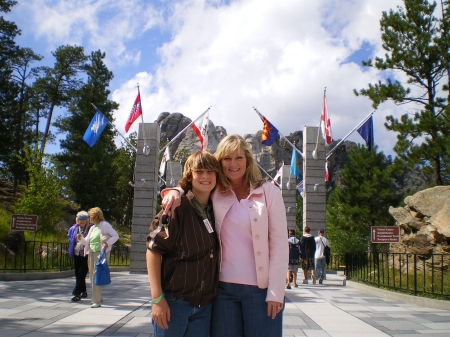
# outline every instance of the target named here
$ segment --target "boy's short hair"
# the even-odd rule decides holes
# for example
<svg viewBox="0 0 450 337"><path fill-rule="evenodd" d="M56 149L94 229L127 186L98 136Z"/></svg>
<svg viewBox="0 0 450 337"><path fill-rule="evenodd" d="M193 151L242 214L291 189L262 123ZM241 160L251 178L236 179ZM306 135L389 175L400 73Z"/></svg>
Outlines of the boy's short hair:
<svg viewBox="0 0 450 337"><path fill-rule="evenodd" d="M309 233L310 233L310 227L309 226L305 226L304 228L304 232Z"/></svg>
<svg viewBox="0 0 450 337"><path fill-rule="evenodd" d="M184 164L183 175L181 179L178 184L182 189L186 192L192 188L192 179L193 171L205 169L205 170L214 171L216 174L216 186L223 182L223 174L220 165L218 161L214 155L206 151L199 151L194 153L189 156Z"/></svg>
<svg viewBox="0 0 450 337"><path fill-rule="evenodd" d="M295 235L295 230L293 229L289 229L289 235Z"/></svg>

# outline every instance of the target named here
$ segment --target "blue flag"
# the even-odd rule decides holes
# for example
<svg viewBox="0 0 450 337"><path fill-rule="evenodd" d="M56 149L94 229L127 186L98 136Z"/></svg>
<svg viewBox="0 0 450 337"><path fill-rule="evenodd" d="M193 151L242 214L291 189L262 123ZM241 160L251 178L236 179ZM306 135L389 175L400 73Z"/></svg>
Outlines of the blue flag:
<svg viewBox="0 0 450 337"><path fill-rule="evenodd" d="M358 129L357 130L358 132L362 137L365 141L369 151L371 150L374 144L373 127L373 119L371 115L370 118Z"/></svg>
<svg viewBox="0 0 450 337"><path fill-rule="evenodd" d="M298 184L297 184L296 188L298 193L301 194L302 194L304 189L303 185L303 181L302 181Z"/></svg>
<svg viewBox="0 0 450 337"><path fill-rule="evenodd" d="M108 121L104 115L97 109L95 114L92 120L83 137L83 139L91 148L94 145L102 133L108 123Z"/></svg>
<svg viewBox="0 0 450 337"><path fill-rule="evenodd" d="M296 176L296 180L300 178L300 172L298 166L298 154L296 150L294 148L293 151L291 161L291 169L290 174L291 174Z"/></svg>

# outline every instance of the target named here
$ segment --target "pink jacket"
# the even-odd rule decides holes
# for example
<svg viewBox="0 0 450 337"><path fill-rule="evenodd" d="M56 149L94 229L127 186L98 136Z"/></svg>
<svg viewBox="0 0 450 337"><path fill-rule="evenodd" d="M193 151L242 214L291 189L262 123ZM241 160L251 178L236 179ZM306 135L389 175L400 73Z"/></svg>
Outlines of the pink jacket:
<svg viewBox="0 0 450 337"><path fill-rule="evenodd" d="M268 288L267 293L266 301L274 301L283 303L285 288L285 282L289 255L287 238L287 228L286 211L280 190L273 184L267 182L255 189L250 189L250 194L247 201L249 217L250 217L253 240L253 244L256 267L258 287L262 289ZM222 192L217 190L213 192L212 197L215 220L215 225L219 240L220 242L220 229L226 214L231 207L235 199L234 193L230 191Z"/></svg>

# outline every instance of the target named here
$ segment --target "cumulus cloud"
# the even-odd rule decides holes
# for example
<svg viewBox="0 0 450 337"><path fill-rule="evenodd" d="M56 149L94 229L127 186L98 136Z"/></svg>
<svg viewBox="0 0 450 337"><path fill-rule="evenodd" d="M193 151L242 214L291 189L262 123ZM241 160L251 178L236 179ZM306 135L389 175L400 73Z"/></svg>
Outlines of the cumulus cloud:
<svg viewBox="0 0 450 337"><path fill-rule="evenodd" d="M177 1L107 0L88 1L82 0L24 0L19 3L22 18L30 18L34 26L35 37L46 41L50 51L60 45L72 43L82 45L87 49L101 49L107 52L109 68L116 74L112 98L120 104L119 110L114 113L117 127L122 131L137 93L136 84L140 85L145 122L153 122L161 111L180 112L193 119L211 105L210 118L215 124L225 127L229 133L254 133L261 129L261 122L252 107L257 107L285 136L308 125L318 127L324 87L327 86L327 97L334 139L342 138L373 109L368 98L354 96L353 89L360 89L381 79L382 75L373 69L362 69L360 65L347 60L364 45L370 45L373 55L384 56L381 46L379 23L382 12L402 4L402 0L323 0L309 1L287 0L181 0ZM394 105L385 103L374 114L375 142L385 153L392 153L396 135L384 128L385 116L392 114L398 116L405 112ZM157 62L143 51L144 46L156 46ZM130 64L140 69L131 73L124 74L119 71ZM163 42L148 32L156 28L165 36ZM348 139L363 142L356 133ZM130 130L137 130L138 122Z"/></svg>
<svg viewBox="0 0 450 337"><path fill-rule="evenodd" d="M209 3L202 0L191 0L173 3L168 21L172 31L172 38L158 49L161 61L153 76L149 76L148 91L141 90L144 109L150 120L154 120L161 111L180 112L193 119L211 105L210 118L215 124L225 127L229 133L254 133L261 129L261 122L251 108L256 107L285 135L307 126L319 126L324 85L327 87L327 97L334 138L338 139L343 137L372 110L371 103L367 98L354 96L353 89L366 88L367 84L378 81L380 74L373 70L362 70L359 64L343 62L352 54L360 48L365 41L373 45L376 52L380 51L381 44L379 26L382 11L393 7L401 1L383 0L376 1L366 0L354 1L350 0L302 2L295 0L253 0L233 1L227 4ZM387 104L375 112L375 141L386 153L391 153L396 134L386 131L383 125L386 115L399 113L395 106ZM132 106L133 94L128 92L129 98L122 110ZM128 114L119 110L116 119L125 121ZM129 89L123 86L114 92L114 97ZM356 133L349 139L363 142Z"/></svg>

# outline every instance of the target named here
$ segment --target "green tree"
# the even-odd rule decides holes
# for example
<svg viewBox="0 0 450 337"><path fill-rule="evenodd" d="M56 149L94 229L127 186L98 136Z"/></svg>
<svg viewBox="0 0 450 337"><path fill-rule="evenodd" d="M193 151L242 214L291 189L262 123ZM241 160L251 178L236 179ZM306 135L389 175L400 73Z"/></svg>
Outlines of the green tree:
<svg viewBox="0 0 450 337"><path fill-rule="evenodd" d="M114 143L114 134L111 125L107 126L92 149L82 140L83 136L95 113L92 103L98 107L108 120L112 121L112 110L117 109L118 105L108 99L110 92L107 88L113 76L104 63L105 54L99 51L94 51L89 57L89 61L85 68L87 76L87 82L77 92L69 107L70 114L57 119L55 126L62 132L66 133L66 138L62 140L60 145L62 152L55 155L55 161L58 167L59 174L67 178L64 191L68 198L80 205L81 209L87 209L98 206L103 210L105 217L110 218L117 204L118 192L116 182L118 178L114 163L117 153L117 149Z"/></svg>
<svg viewBox="0 0 450 337"><path fill-rule="evenodd" d="M380 22L383 47L386 51L385 58L376 57L374 63L370 60L363 62L364 66L373 67L384 72L388 78L383 84L382 80L375 84L369 84L369 89L354 90L355 94L369 97L372 101L375 108L384 101L391 100L397 104L414 103L415 110L402 116L399 120L393 116L388 116L385 125L387 129L398 133L397 140L394 150L401 160L405 161L410 167L418 165L427 173L432 174L434 183L439 186L446 182L442 175L442 160L448 160L446 153L449 147L448 128L449 115L447 107L448 101L438 92L448 90L448 85L439 83L447 73L449 68L448 47L444 50L443 45L448 46L448 34L446 30L446 20L441 20L435 17L436 3L431 3L427 0L404 0L404 8L400 7L395 11L383 12ZM400 80L395 79L395 73L407 78L407 82L413 89L404 87Z"/></svg>
<svg viewBox="0 0 450 337"><path fill-rule="evenodd" d="M62 194L61 184L56 174L54 166L48 161L46 157L42 158L39 151L24 147L24 158L29 176L30 183L28 188L24 190L23 195L18 201L13 209L15 213L23 214L38 215L38 227L37 232L44 233L52 233L55 225L62 219L62 210L66 204Z"/></svg>
<svg viewBox="0 0 450 337"><path fill-rule="evenodd" d="M335 188L328 199L326 213L327 237L333 245L334 252L340 254L351 251L367 249L370 233L370 227L375 225L384 226L394 224L394 220L388 212L389 206L397 206L401 198L395 194L392 183L393 166L382 152L376 152L376 147L369 152L365 147L358 145L349 151L349 161L340 174L342 185ZM372 246L372 250L376 247Z"/></svg>
<svg viewBox="0 0 450 337"><path fill-rule="evenodd" d="M78 75L80 72L85 70L85 64L87 57L85 56L83 47L71 46L59 46L56 51L51 53L55 58L55 63L53 68L49 67L42 67L43 76L36 81L35 86L37 91L41 93L45 100L47 109L46 114L47 120L45 130L42 137L41 146L41 152L44 152L46 142L49 136L54 108L60 106L66 107L71 103L73 96L82 84L82 80Z"/></svg>

